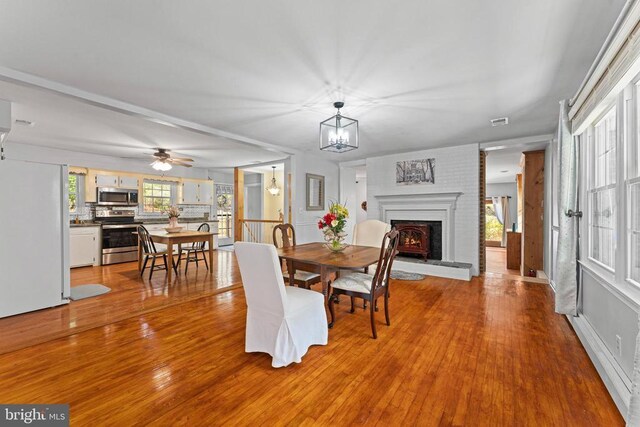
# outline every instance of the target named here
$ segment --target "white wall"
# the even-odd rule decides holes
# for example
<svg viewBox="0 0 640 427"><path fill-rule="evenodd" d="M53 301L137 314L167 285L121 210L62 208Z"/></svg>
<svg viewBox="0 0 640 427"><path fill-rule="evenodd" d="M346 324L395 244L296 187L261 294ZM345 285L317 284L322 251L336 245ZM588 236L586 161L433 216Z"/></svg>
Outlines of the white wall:
<svg viewBox="0 0 640 427"><path fill-rule="evenodd" d="M505 225L510 232L512 228L512 223L516 223L516 227L518 226L517 221L517 186L515 182L511 183L506 183L486 184L486 197L508 196L512 197L509 199L510 223Z"/></svg>
<svg viewBox="0 0 640 427"><path fill-rule="evenodd" d="M367 219L367 211L363 210L361 207L362 202L367 200L367 178L358 178L356 182L356 198L355 202L356 206L356 223L359 223Z"/></svg>
<svg viewBox="0 0 640 427"><path fill-rule="evenodd" d="M8 142L5 149L6 157L10 159L57 164L66 164L72 166L86 167L95 169L116 170L125 172L142 173L152 175L163 175L163 174L151 168L150 164L152 160L146 160L128 159L110 156L100 155L43 147L32 145L14 143ZM204 168L195 168L175 167L164 175L188 178L199 179L208 179L208 170Z"/></svg>
<svg viewBox="0 0 640 427"><path fill-rule="evenodd" d="M337 164L326 160L321 159L321 153L313 154L300 154L291 157L292 185L292 218L296 233L297 243L302 243L318 241L323 241L322 233L318 230L317 223L320 217L324 214L332 200L335 201L339 200L339 168ZM325 177L325 211L306 211L306 173L317 174ZM287 173L287 166L285 163L285 173Z"/></svg>
<svg viewBox="0 0 640 427"><path fill-rule="evenodd" d="M371 219L380 219L380 214L376 196L377 195L454 192L460 192L464 193L458 198L455 214L455 247L454 260L458 262L465 262L473 264L473 274L477 275L479 271L479 150L478 143L461 146L419 151L415 152L368 158L366 164L367 174L367 200L368 204L367 217ZM417 159L423 158L436 158L435 184L411 185L396 185L395 180L395 170L397 161Z"/></svg>

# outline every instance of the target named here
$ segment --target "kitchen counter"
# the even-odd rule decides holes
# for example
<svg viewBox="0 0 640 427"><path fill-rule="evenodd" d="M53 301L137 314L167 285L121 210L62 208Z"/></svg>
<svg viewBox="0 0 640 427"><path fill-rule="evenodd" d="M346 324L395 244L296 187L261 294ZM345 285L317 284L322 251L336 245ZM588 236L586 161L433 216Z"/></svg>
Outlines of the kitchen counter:
<svg viewBox="0 0 640 427"><path fill-rule="evenodd" d="M201 223L208 222L206 223L215 222L219 221L216 219L206 219L202 217L196 218L181 218L183 217L177 219L179 224L184 223ZM168 218L154 218L152 219L140 219L145 224L161 224L168 223Z"/></svg>
<svg viewBox="0 0 640 427"><path fill-rule="evenodd" d="M101 224L93 222L85 222L77 223L71 222L70 225L71 228L82 227L99 227L102 225Z"/></svg>
<svg viewBox="0 0 640 427"><path fill-rule="evenodd" d="M210 223L219 221L216 219L192 218L179 218L178 223L202 223L206 222ZM87 221L78 223L71 222L69 226L73 228L80 227L101 227L101 223L90 221ZM150 219L136 219L136 221L142 221L143 224L168 224L168 219L162 218L154 218Z"/></svg>

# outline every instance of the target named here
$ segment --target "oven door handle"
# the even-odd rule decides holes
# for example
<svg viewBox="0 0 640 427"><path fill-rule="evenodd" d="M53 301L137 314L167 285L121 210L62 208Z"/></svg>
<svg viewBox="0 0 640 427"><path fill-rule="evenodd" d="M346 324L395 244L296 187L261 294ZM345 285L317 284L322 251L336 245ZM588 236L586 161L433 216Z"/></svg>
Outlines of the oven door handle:
<svg viewBox="0 0 640 427"><path fill-rule="evenodd" d="M134 230L134 231L137 230L137 225L132 226L131 224L124 224L120 225L103 225L102 228L105 229L124 229L128 228Z"/></svg>

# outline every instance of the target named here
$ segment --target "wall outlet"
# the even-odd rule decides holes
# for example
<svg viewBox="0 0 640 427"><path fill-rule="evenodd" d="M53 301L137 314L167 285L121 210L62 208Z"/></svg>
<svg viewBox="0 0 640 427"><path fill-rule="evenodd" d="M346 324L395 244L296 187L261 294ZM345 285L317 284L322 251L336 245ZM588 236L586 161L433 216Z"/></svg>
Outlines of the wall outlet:
<svg viewBox="0 0 640 427"><path fill-rule="evenodd" d="M621 337L618 335L616 335L616 352L619 357L623 356L622 355L621 343L622 341Z"/></svg>

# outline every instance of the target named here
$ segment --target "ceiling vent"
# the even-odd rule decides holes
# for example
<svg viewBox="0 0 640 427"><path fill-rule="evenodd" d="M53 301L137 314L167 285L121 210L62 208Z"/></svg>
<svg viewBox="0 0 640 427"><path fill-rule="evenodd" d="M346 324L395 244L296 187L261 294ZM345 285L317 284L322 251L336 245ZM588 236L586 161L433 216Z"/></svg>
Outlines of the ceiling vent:
<svg viewBox="0 0 640 427"><path fill-rule="evenodd" d="M16 119L15 122L16 124L24 126L31 127L35 126L35 123L31 121L22 119Z"/></svg>
<svg viewBox="0 0 640 427"><path fill-rule="evenodd" d="M502 118L498 118L490 120L492 128L493 127L508 125L509 121L508 117L504 117Z"/></svg>

